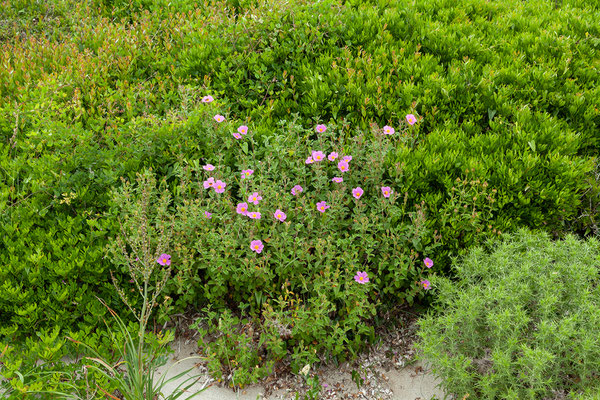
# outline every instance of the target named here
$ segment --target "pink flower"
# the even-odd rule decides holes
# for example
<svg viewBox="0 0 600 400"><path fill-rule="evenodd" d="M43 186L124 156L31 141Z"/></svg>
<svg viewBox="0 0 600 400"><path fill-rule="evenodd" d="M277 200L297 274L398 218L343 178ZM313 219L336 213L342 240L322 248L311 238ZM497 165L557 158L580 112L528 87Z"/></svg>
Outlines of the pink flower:
<svg viewBox="0 0 600 400"><path fill-rule="evenodd" d="M416 122L417 121L415 116L413 114L409 114L407 115L406 116L406 120L410 125L414 125Z"/></svg>
<svg viewBox="0 0 600 400"><path fill-rule="evenodd" d="M238 140L242 138L242 137L239 133L235 132L231 134L235 137L234 138Z"/></svg>
<svg viewBox="0 0 600 400"><path fill-rule="evenodd" d="M264 247L264 246L261 240L253 240L251 243L250 247L252 251L254 251L259 254L261 253Z"/></svg>
<svg viewBox="0 0 600 400"><path fill-rule="evenodd" d="M246 177L248 177L253 174L254 171L251 169L247 169L249 170L243 170L241 174L241 178L244 179Z"/></svg>
<svg viewBox="0 0 600 400"><path fill-rule="evenodd" d="M322 133L326 131L327 129L327 127L326 126L321 124L322 125L317 125L315 129L317 132Z"/></svg>
<svg viewBox="0 0 600 400"><path fill-rule="evenodd" d="M285 213L279 209L277 209L274 214L274 218L282 222L285 221L285 220L287 217Z"/></svg>
<svg viewBox="0 0 600 400"><path fill-rule="evenodd" d="M261 219L261 213L259 212L250 212L246 214L248 215L247 216L252 219Z"/></svg>
<svg viewBox="0 0 600 400"><path fill-rule="evenodd" d="M308 157L305 161L305 164L312 164L314 161L312 157Z"/></svg>
<svg viewBox="0 0 600 400"><path fill-rule="evenodd" d="M203 169L207 171L211 171L215 169L215 168L212 164L208 164L203 166Z"/></svg>
<svg viewBox="0 0 600 400"><path fill-rule="evenodd" d="M392 191L390 187L381 187L381 191L382 191L384 197L389 198Z"/></svg>
<svg viewBox="0 0 600 400"><path fill-rule="evenodd" d="M324 153L320 151L312 151L312 158L315 162L319 162L323 160L325 157Z"/></svg>
<svg viewBox="0 0 600 400"><path fill-rule="evenodd" d="M369 278L368 277L367 272L364 272L358 271L354 278L355 281L361 284L364 284L369 282Z"/></svg>
<svg viewBox="0 0 600 400"><path fill-rule="evenodd" d="M215 182L214 178L213 177L209 177L206 181L203 182L203 185L205 189L207 189L214 186Z"/></svg>
<svg viewBox="0 0 600 400"><path fill-rule="evenodd" d="M347 161L343 160L338 163L338 167L341 172L345 172L348 171L349 167L349 165Z"/></svg>
<svg viewBox="0 0 600 400"><path fill-rule="evenodd" d="M242 135L246 135L248 131L248 127L244 125L238 127L238 132Z"/></svg>
<svg viewBox="0 0 600 400"><path fill-rule="evenodd" d="M352 160L352 156L344 156L342 159L343 161L350 162Z"/></svg>
<svg viewBox="0 0 600 400"><path fill-rule="evenodd" d="M156 261L161 265L166 266L170 266L171 262L171 256L167 254L161 254Z"/></svg>
<svg viewBox="0 0 600 400"><path fill-rule="evenodd" d="M425 290L429 290L431 286L430 282L427 280L423 280L419 283L422 285Z"/></svg>
<svg viewBox="0 0 600 400"><path fill-rule="evenodd" d="M248 204L244 202L243 203L239 203L236 208L236 211L238 214L245 215L248 213Z"/></svg>
<svg viewBox="0 0 600 400"><path fill-rule="evenodd" d="M343 182L343 178L341 177L336 177L332 178L332 181L338 183L339 183Z"/></svg>
<svg viewBox="0 0 600 400"><path fill-rule="evenodd" d="M352 194L356 199L360 199L361 197L364 193L363 189L361 187L357 187L352 190Z"/></svg>
<svg viewBox="0 0 600 400"><path fill-rule="evenodd" d="M295 196L303 192L303 188L299 185L295 185L291 190L291 193Z"/></svg>
<svg viewBox="0 0 600 400"><path fill-rule="evenodd" d="M386 126L383 127L383 130L384 134L389 135L394 134L395 132L394 128L391 127L386 125Z"/></svg>
<svg viewBox="0 0 600 400"><path fill-rule="evenodd" d="M214 100L212 96L208 95L206 96L204 96L201 101L203 103L210 103Z"/></svg>
<svg viewBox="0 0 600 400"><path fill-rule="evenodd" d="M253 204L258 205L260 200L262 200L262 197L257 193L259 192L255 192L249 196L248 201Z"/></svg>
<svg viewBox="0 0 600 400"><path fill-rule="evenodd" d="M222 193L225 191L226 183L222 182L221 180L217 180L214 184L214 188L216 193Z"/></svg>
<svg viewBox="0 0 600 400"><path fill-rule="evenodd" d="M427 268L431 268L434 264L432 260L429 258L425 258L424 261L424 263Z"/></svg>
<svg viewBox="0 0 600 400"><path fill-rule="evenodd" d="M328 157L329 160L332 161L333 161L338 157L338 153L336 152L331 152Z"/></svg>
<svg viewBox="0 0 600 400"><path fill-rule="evenodd" d="M223 122L225 119L225 117L219 114L218 114L214 116L215 121L217 121L219 123Z"/></svg>
<svg viewBox="0 0 600 400"><path fill-rule="evenodd" d="M206 218L209 219L213 218L212 217L212 213L211 213L207 211L204 212Z"/></svg>
<svg viewBox="0 0 600 400"><path fill-rule="evenodd" d="M326 209L330 208L329 204L328 206L326 202L327 201L322 201L316 204L318 211L321 211L319 212L324 213Z"/></svg>

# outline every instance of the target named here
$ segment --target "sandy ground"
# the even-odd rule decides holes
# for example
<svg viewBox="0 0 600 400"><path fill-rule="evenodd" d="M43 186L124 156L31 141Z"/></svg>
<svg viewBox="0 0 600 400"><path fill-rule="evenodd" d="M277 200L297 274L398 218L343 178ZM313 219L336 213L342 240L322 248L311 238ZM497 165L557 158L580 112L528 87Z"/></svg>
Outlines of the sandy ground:
<svg viewBox="0 0 600 400"><path fill-rule="evenodd" d="M310 372L318 375L322 389L317 399L348 399L417 400L444 399L444 393L438 386L439 382L418 362L402 367L386 368L373 362L367 356L360 360L359 367L365 380L360 390L352 379L351 371L357 366L343 365L336 368L326 366ZM268 390L262 385L249 386L237 392L225 387L221 387L209 378L199 359L188 359L198 355L197 342L180 340L173 343L174 353L168 364L160 370L161 376L166 373L166 379L192 368L188 376L196 376L201 379L179 399L187 399L204 388L206 389L192 398L196 399L217 400L255 400L259 399L280 400L296 399L296 393L300 393L299 400L303 389L303 379L298 376L288 376L285 381L280 383L281 388ZM170 383L165 388L165 394L172 393L185 378L183 377L178 380Z"/></svg>

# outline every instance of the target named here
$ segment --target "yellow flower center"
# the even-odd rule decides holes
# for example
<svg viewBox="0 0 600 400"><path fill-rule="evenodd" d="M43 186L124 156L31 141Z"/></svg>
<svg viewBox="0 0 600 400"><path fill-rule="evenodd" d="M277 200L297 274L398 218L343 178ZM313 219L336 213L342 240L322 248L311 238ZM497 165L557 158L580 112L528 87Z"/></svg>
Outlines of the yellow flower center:
<svg viewBox="0 0 600 400"><path fill-rule="evenodd" d="M363 281L365 279L361 276L360 275L359 280Z"/></svg>

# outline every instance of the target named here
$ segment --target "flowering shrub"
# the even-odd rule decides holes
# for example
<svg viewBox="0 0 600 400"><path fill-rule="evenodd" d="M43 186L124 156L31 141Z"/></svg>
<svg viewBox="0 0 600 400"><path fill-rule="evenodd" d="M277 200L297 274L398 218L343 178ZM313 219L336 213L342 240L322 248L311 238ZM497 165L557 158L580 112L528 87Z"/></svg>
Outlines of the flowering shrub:
<svg viewBox="0 0 600 400"><path fill-rule="evenodd" d="M431 286L438 298L438 310L420 322L420 348L436 374L441 378L448 394L454 394L456 398L499 399L551 399L574 398L579 394L588 393L588 399L596 398L600 387L600 348L597 343L600 332L600 244L597 240L581 241L570 235L563 241L552 242L545 233L520 231L501 242L492 244L487 248L475 248L456 265L457 282L437 276L430 282L424 281L423 285Z"/></svg>
<svg viewBox="0 0 600 400"><path fill-rule="evenodd" d="M426 227L426 204L408 205L402 183L390 180L385 162L400 139L401 132L412 129L407 123L396 127L396 133L390 134L375 126L368 132L358 132L352 138L344 134L341 127L320 125L311 132L291 124L263 141L257 140L250 127L241 142L230 138L230 127L224 123L206 132L209 141L215 143L214 158L179 166L177 172L181 180L174 203L177 208L173 239L174 278L171 283L175 304L210 304L214 310L230 310L250 318L258 333L277 327L284 348L291 358L294 369L327 357L347 358L374 338L373 318L381 307L406 302L410 304L426 295L421 280L432 273L424 260L434 260L438 237ZM281 360L281 354L264 354L263 362ZM336 179L339 162L347 167L343 179ZM227 152L234 155L232 164L227 164L222 155ZM213 214L211 220L203 217L207 209ZM249 368L255 365L239 365L235 368ZM216 190L217 182L222 182L222 190Z"/></svg>

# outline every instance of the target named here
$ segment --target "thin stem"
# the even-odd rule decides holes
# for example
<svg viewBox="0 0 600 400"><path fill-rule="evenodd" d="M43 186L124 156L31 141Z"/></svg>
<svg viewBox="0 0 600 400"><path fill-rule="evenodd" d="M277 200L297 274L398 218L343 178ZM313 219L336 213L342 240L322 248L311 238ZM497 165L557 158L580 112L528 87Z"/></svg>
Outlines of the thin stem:
<svg viewBox="0 0 600 400"><path fill-rule="evenodd" d="M143 349L143 338L145 333L146 323L146 318L148 299L147 291L148 289L148 278L146 278L144 282L144 290L143 299L144 301L140 316L140 325L138 339L139 340L138 347L138 376L140 387L142 387L143 367L142 351Z"/></svg>

